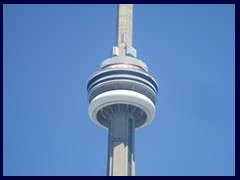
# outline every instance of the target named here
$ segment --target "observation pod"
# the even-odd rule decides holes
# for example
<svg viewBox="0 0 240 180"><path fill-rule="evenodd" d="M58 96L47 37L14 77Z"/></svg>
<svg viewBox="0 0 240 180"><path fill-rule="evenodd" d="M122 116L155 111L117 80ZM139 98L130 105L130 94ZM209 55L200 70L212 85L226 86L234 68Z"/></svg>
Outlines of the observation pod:
<svg viewBox="0 0 240 180"><path fill-rule="evenodd" d="M154 117L155 113L155 106L157 99L158 85L156 80L153 76L148 73L148 68L146 64L142 61L133 57L127 56L116 56L111 58L104 60L101 64L98 71L93 73L88 80L87 87L88 93L89 111L89 115L93 121L95 123L104 128L109 128L111 119L116 112L123 112L130 118L134 121L135 127L133 128L138 129L143 127L150 123Z"/></svg>

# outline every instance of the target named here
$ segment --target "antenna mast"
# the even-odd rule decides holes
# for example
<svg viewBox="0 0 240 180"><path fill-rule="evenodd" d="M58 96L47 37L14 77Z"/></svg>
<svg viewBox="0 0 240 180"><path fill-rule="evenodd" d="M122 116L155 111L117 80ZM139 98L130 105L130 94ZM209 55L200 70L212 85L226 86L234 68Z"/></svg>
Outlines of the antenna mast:
<svg viewBox="0 0 240 180"><path fill-rule="evenodd" d="M119 55L121 56L125 56L127 55L126 48L127 50L127 46L132 46L132 28L133 10L133 4L118 4L118 8L117 23L117 30L116 41L116 45L119 49Z"/></svg>

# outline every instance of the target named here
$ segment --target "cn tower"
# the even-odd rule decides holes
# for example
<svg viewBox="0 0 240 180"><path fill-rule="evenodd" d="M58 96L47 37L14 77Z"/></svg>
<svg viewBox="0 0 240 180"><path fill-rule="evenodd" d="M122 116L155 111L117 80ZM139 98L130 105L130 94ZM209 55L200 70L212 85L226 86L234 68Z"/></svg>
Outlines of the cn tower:
<svg viewBox="0 0 240 180"><path fill-rule="evenodd" d="M108 176L135 176L135 155L134 150L135 134L135 130L142 128L149 124L153 119L156 111L155 107L157 99L158 85L156 80L148 71L148 67L143 61L136 58L136 50L132 46L132 28L133 4L120 4L118 7L117 23L116 46L113 47L112 52L112 56L101 63L99 69L90 76L87 82L87 86L89 107L88 113L93 122L102 127L108 129Z"/></svg>

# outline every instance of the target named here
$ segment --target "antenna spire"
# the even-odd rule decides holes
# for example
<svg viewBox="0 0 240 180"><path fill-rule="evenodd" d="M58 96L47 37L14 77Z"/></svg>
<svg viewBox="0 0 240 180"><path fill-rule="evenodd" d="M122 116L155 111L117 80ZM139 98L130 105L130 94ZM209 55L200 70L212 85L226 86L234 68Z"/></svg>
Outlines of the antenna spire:
<svg viewBox="0 0 240 180"><path fill-rule="evenodd" d="M117 32L116 41L116 45L119 49L119 55L121 56L125 56L126 54L126 46L132 46L132 30L133 4L118 4L118 8L117 23Z"/></svg>

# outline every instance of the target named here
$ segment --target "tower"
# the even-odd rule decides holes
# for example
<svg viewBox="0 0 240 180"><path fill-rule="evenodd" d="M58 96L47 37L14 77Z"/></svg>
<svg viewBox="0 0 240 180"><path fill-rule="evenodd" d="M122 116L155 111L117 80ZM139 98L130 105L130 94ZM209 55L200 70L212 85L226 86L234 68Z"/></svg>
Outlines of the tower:
<svg viewBox="0 0 240 180"><path fill-rule="evenodd" d="M134 138L136 129L143 128L153 120L155 113L155 106L157 98L158 86L156 79L150 74L149 74L147 65L142 61L136 58L136 51L132 46L132 26L133 4L120 4L118 6L117 27L116 46L113 47L112 56L101 63L99 69L90 76L88 80L87 85L89 108L89 115L93 122L102 127L108 129L109 134L108 137L108 176L131 176L135 175Z"/></svg>

